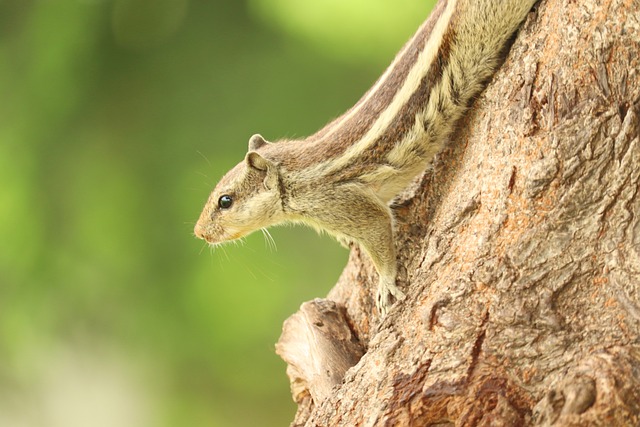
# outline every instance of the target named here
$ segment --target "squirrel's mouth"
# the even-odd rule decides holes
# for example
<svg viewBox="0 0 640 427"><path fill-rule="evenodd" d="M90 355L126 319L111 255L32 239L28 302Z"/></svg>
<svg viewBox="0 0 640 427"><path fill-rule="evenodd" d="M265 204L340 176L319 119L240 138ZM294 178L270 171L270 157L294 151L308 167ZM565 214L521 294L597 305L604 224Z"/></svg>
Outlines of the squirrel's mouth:
<svg viewBox="0 0 640 427"><path fill-rule="evenodd" d="M194 235L198 238L204 240L211 245L217 245L221 244L242 238L246 234L236 230L220 230L210 224L201 224L199 221L194 228Z"/></svg>

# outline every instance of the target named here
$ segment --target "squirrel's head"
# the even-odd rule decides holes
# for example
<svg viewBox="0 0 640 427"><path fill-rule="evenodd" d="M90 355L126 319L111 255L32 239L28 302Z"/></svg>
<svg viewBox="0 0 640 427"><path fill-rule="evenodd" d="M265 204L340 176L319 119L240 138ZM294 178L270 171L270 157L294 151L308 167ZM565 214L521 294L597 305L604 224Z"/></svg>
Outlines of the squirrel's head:
<svg viewBox="0 0 640 427"><path fill-rule="evenodd" d="M223 177L211 194L194 229L195 236L213 244L217 244L241 238L257 230L284 221L284 215L281 200L278 165L256 151L267 142L259 135L254 135L249 142L249 150L244 159Z"/></svg>

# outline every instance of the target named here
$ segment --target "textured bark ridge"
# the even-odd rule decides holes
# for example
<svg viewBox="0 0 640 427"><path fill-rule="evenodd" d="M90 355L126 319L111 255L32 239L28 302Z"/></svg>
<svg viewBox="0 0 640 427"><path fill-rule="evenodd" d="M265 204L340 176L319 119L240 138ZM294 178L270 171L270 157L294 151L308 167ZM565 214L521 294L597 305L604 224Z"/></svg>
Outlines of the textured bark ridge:
<svg viewBox="0 0 640 427"><path fill-rule="evenodd" d="M527 20L506 61L435 165L398 199L395 208L401 287L409 296L379 323L373 302L376 274L368 259L355 248L342 277L328 297L345 317L331 315L353 334L347 341L360 342L366 351L362 357L358 345L343 348L354 365L344 374L327 374L321 389L313 382L296 377L299 410L293 426L524 426L636 426L640 424L640 8L639 0L542 0ZM314 363L333 369L332 353L299 355L295 338L280 343L279 352L286 360L315 357Z"/></svg>

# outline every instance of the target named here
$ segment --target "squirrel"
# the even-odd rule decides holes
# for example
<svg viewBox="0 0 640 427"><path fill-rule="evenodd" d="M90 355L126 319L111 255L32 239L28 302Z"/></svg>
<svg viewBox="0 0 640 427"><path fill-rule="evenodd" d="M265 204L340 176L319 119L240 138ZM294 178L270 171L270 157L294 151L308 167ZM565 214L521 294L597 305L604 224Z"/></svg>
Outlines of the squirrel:
<svg viewBox="0 0 640 427"><path fill-rule="evenodd" d="M506 55L517 30L536 0L439 0L428 18L401 50L380 78L351 109L311 136L300 140L287 140L271 143L258 134L250 138L246 157L222 178L211 194L194 229L195 235L213 245L241 238L254 231L285 222L302 223L327 232L341 241L357 243L370 257L379 275L376 304L383 317L395 300L403 300L406 296L396 285L397 262L394 241L394 219L388 203L418 175L424 171L434 156L443 146L458 122L488 83Z"/></svg>

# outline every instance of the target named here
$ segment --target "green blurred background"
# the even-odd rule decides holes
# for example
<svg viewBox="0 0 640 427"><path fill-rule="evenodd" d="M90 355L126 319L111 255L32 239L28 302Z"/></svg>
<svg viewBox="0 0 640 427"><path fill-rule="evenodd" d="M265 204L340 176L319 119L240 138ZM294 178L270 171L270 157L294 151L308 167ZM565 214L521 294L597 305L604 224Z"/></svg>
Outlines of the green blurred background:
<svg viewBox="0 0 640 427"><path fill-rule="evenodd" d="M352 105L371 84L428 13L431 0L0 0L0 426L58 426L286 426L294 416L284 364L273 352L283 322L305 300L325 295L339 276L349 254L336 243L303 228L277 228L271 231L279 249L271 251L260 234L252 235L243 246L212 250L192 236L192 227L216 179L243 157L249 136L258 132L270 140L308 135Z"/></svg>

